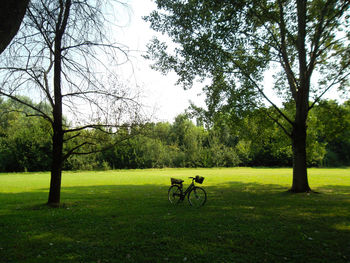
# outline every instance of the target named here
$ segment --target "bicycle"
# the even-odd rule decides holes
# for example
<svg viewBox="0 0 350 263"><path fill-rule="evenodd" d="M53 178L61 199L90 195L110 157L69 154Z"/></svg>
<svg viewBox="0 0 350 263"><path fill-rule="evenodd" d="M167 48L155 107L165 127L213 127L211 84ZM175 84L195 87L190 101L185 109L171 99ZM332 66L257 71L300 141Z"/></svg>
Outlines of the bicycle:
<svg viewBox="0 0 350 263"><path fill-rule="evenodd" d="M170 202L171 203L175 205L184 200L187 194L188 201L191 206L196 207L200 207L204 205L207 199L207 195L204 189L195 185L194 182L201 184L203 183L204 177L198 176L194 177L189 177L189 179L193 179L191 183L185 191L183 191L183 184L184 180L179 179L171 178L171 185L168 191L168 198Z"/></svg>

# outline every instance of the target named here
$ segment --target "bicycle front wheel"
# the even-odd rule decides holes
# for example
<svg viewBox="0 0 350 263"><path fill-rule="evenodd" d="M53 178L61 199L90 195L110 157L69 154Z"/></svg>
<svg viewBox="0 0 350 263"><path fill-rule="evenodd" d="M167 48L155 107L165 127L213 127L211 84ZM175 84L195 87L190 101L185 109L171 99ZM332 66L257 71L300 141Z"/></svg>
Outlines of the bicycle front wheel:
<svg viewBox="0 0 350 263"><path fill-rule="evenodd" d="M175 205L175 204L179 203L179 202L181 198L181 191L180 187L176 185L173 185L169 188L168 193L168 199L170 202L171 203Z"/></svg>
<svg viewBox="0 0 350 263"><path fill-rule="evenodd" d="M196 207L200 207L204 205L207 199L207 197L206 193L204 189L200 187L195 187L189 192L188 196L188 200L191 206Z"/></svg>

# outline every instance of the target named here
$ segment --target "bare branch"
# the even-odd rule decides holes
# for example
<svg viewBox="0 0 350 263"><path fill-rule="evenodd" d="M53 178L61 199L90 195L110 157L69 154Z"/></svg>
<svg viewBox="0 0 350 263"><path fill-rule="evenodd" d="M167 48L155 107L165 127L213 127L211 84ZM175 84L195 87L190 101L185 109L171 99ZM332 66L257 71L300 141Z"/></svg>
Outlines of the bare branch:
<svg viewBox="0 0 350 263"><path fill-rule="evenodd" d="M110 131L106 131L105 128L110 128L108 129L117 128L127 127L125 124L121 125L114 125L96 124L89 124L91 125L87 125L75 128L68 129L64 130L64 133L78 132L79 131L85 130L91 128L89 129L94 129L99 130L107 134L116 134L117 132L118 131L112 132ZM131 125L128 127L132 127L135 125Z"/></svg>
<svg viewBox="0 0 350 263"><path fill-rule="evenodd" d="M5 93L0 90L0 95L2 95L20 103L32 109L37 112L38 112L38 114L34 114L31 116L40 116L47 120L48 121L52 124L52 118L49 116L39 108L23 100L16 96L9 94Z"/></svg>
<svg viewBox="0 0 350 263"><path fill-rule="evenodd" d="M78 133L68 138L64 139L64 142L66 142L76 138L80 136L82 134Z"/></svg>
<svg viewBox="0 0 350 263"><path fill-rule="evenodd" d="M71 156L74 152L75 151L80 148L84 146L85 145L91 144L92 143L84 142L80 144L75 147L74 147L65 154L63 155L63 159L64 161L70 157L68 156Z"/></svg>
<svg viewBox="0 0 350 263"><path fill-rule="evenodd" d="M69 151L69 156L68 153L67 152L66 157L66 158L70 158L68 157L72 155L88 155L96 153L103 152L107 150L112 149L119 144L124 141L128 140L133 137L137 135L137 133L133 134L130 134L126 136L120 140L117 141L100 149L96 149L88 151L82 152L76 152L83 146L84 146L83 144L79 145L76 147L75 147ZM90 143L88 144L90 145L94 145L96 144Z"/></svg>

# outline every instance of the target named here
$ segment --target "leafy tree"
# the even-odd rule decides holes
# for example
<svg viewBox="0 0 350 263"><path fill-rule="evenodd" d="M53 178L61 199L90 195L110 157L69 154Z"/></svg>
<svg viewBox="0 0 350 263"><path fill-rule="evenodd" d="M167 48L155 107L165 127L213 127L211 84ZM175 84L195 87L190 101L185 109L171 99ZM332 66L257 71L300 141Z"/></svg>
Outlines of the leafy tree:
<svg viewBox="0 0 350 263"><path fill-rule="evenodd" d="M175 143L181 150L184 154L183 162L180 166L190 167L197 166L197 160L199 159L199 155L201 150L201 135L199 130L188 118L185 114L179 114L175 119L174 123L172 127L172 138Z"/></svg>
<svg viewBox="0 0 350 263"><path fill-rule="evenodd" d="M51 150L50 129L48 123L39 118L27 118L19 115L15 120L11 122L9 128L8 126L7 135L8 155L12 156L13 160L7 164L12 166L12 171L46 171L50 169L50 159L49 154Z"/></svg>
<svg viewBox="0 0 350 263"><path fill-rule="evenodd" d="M3 112L0 116L0 171L8 172L33 171L46 171L50 169L50 161L51 141L50 137L51 129L50 125L41 118L27 118L34 112L15 101L7 100L3 102L0 101L0 112ZM29 103L30 99L21 98Z"/></svg>
<svg viewBox="0 0 350 263"><path fill-rule="evenodd" d="M223 136L213 129L209 131L208 138L208 145L203 149L203 153L201 155L201 162L203 163L203 167L233 167L238 165L242 163L238 153L237 148L230 145L230 141L223 141L222 139L226 134Z"/></svg>
<svg viewBox="0 0 350 263"><path fill-rule="evenodd" d="M333 88L347 88L350 62L350 51L349 47L350 29L348 21L350 1L322 0L229 1L213 0L155 0L158 10L151 13L146 19L154 30L169 35L175 44L169 45L155 38L149 45L149 53L147 57L156 61L153 67L165 73L173 69L179 76L178 82L190 89L195 79L212 81L205 89L209 114L218 110L236 114L241 114L264 103L269 103L277 114L268 114L291 140L293 156L293 173L292 192L305 192L310 191L307 174L307 120L309 112L327 91ZM274 76L274 89L280 97L293 102L293 115L289 116L274 102L263 85L264 74L271 69L276 72ZM312 76L318 77L313 81Z"/></svg>
<svg viewBox="0 0 350 263"><path fill-rule="evenodd" d="M317 124L317 140L321 143L325 145L325 151L326 151L324 159L321 164L327 166L349 166L350 162L350 100L340 105L335 101L328 101L322 100L318 104L314 113Z"/></svg>

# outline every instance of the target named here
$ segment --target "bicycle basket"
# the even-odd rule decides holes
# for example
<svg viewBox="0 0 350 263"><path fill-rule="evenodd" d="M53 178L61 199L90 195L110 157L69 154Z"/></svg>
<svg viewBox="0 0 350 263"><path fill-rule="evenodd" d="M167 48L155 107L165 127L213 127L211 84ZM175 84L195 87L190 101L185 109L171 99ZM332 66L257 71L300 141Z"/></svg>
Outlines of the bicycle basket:
<svg viewBox="0 0 350 263"><path fill-rule="evenodd" d="M174 185L182 185L182 184L184 181L180 179L172 178L171 179L171 184Z"/></svg>
<svg viewBox="0 0 350 263"><path fill-rule="evenodd" d="M195 182L200 183L198 184L202 184L204 180L204 177L198 176L195 177Z"/></svg>

